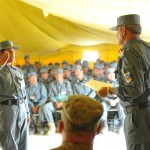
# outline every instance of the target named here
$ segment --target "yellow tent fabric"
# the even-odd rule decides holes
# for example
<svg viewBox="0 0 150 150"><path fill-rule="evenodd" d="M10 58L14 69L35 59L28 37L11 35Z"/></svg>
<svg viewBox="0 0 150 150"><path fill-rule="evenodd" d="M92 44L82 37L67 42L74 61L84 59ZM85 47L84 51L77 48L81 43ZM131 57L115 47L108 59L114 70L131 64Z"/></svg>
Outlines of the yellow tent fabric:
<svg viewBox="0 0 150 150"><path fill-rule="evenodd" d="M0 40L11 39L20 46L21 52L26 53L31 52L35 54L41 55L42 54L51 53L63 47L65 47L71 45L83 45L82 42L84 43L85 42L88 46L88 42L90 43L89 45L100 44L98 43L108 42L113 39L103 32L98 31L82 25L76 24L78 23L73 23L64 19L51 15L49 15L46 19L44 15L43 16L43 11L39 9L20 1L21 0L4 0L1 2L0 9L0 19L1 17L0 26L1 32L0 36ZM108 41L104 40L104 36Z"/></svg>
<svg viewBox="0 0 150 150"><path fill-rule="evenodd" d="M40 59L41 57L46 58L51 55L60 52L61 49L74 45L79 46L85 46L103 44L117 44L115 36L115 32L109 31L109 27L116 25L116 20L117 16L127 13L136 13L140 14L143 19L142 22L145 22L145 19L149 18L149 9L148 7L150 2L147 0L142 1L140 0L136 1L132 0L131 1L125 0L120 1L118 0L109 0L105 2L101 0L36 0L1 0L0 9L0 41L9 39L13 40L15 44L20 46L20 48L17 52L17 59L23 58L24 54L31 54L33 59L35 57ZM142 36L145 40L150 41L150 27L149 22L146 22L146 26L143 28L147 30L145 32L143 29L143 36ZM144 8L141 14L141 7L145 7Z"/></svg>

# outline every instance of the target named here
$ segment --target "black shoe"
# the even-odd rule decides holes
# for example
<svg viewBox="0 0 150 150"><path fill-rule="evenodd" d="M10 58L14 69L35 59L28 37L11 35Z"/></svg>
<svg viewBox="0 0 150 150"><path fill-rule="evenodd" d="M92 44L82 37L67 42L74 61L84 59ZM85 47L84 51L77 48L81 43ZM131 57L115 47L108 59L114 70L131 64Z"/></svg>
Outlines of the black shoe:
<svg viewBox="0 0 150 150"><path fill-rule="evenodd" d="M44 128L41 127L40 130L40 135L44 135Z"/></svg>
<svg viewBox="0 0 150 150"><path fill-rule="evenodd" d="M35 127L31 127L29 130L29 134L32 135L36 134L35 133Z"/></svg>

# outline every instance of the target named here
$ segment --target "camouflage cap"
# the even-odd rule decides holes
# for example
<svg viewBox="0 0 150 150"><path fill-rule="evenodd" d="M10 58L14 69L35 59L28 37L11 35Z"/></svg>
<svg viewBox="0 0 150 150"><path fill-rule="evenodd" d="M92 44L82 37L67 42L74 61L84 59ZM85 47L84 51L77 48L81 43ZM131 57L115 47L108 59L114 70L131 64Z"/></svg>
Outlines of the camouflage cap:
<svg viewBox="0 0 150 150"><path fill-rule="evenodd" d="M79 70L83 70L81 66L79 65L77 65L73 67L73 71Z"/></svg>
<svg viewBox="0 0 150 150"><path fill-rule="evenodd" d="M37 76L37 73L35 72L31 72L29 73L28 74L28 78L33 76Z"/></svg>
<svg viewBox="0 0 150 150"><path fill-rule="evenodd" d="M115 69L114 71L114 68L109 68L105 70L105 74L110 74L114 73Z"/></svg>
<svg viewBox="0 0 150 150"><path fill-rule="evenodd" d="M75 65L81 65L81 60L80 59L75 61Z"/></svg>
<svg viewBox="0 0 150 150"><path fill-rule="evenodd" d="M61 65L59 64L61 63L57 62L53 65Z"/></svg>
<svg viewBox="0 0 150 150"><path fill-rule="evenodd" d="M55 74L62 74L63 73L63 69L55 69Z"/></svg>
<svg viewBox="0 0 150 150"><path fill-rule="evenodd" d="M47 67L43 67L40 69L40 73L43 73L48 72L48 68Z"/></svg>
<svg viewBox="0 0 150 150"><path fill-rule="evenodd" d="M63 66L63 70L71 70L71 68L68 64L68 66Z"/></svg>
<svg viewBox="0 0 150 150"><path fill-rule="evenodd" d="M85 60L84 60L82 64L83 67L89 67L89 62Z"/></svg>
<svg viewBox="0 0 150 150"><path fill-rule="evenodd" d="M111 62L110 64L109 62L109 67L112 68L117 68L117 63L115 62Z"/></svg>
<svg viewBox="0 0 150 150"><path fill-rule="evenodd" d="M68 65L69 64L67 60L63 60L62 64L67 64Z"/></svg>
<svg viewBox="0 0 150 150"><path fill-rule="evenodd" d="M50 65L49 69L50 67L50 70L55 69L56 69L56 65Z"/></svg>
<svg viewBox="0 0 150 150"><path fill-rule="evenodd" d="M100 118L103 112L103 107L101 103L87 96L83 95L73 95L69 97L68 101L64 101L63 104L62 109L64 117L70 122L75 125L82 127L88 124L93 122L97 122Z"/></svg>
<svg viewBox="0 0 150 150"><path fill-rule="evenodd" d="M99 70L103 69L104 67L104 65L102 64L95 63L93 67L94 68L98 69Z"/></svg>

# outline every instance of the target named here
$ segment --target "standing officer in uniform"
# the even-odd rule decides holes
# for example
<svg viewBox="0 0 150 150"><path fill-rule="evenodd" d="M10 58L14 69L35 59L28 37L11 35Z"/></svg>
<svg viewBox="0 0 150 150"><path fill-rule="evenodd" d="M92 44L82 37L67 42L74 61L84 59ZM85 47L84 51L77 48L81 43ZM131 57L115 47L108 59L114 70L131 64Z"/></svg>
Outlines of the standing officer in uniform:
<svg viewBox="0 0 150 150"><path fill-rule="evenodd" d="M119 44L123 46L122 50L120 52L120 58L118 64L117 71L117 75L119 87L115 88L107 88L105 87L98 91L99 94L104 97L109 93L111 94L116 93L120 99L121 103L124 108L126 116L125 120L124 129L127 147L128 150L150 150L150 44L140 39L141 30L140 21L140 16L135 14L120 16L117 20L117 26L110 29L118 32L116 36L118 40Z"/></svg>
<svg viewBox="0 0 150 150"><path fill-rule="evenodd" d="M74 96L70 96L68 101L63 102L62 113L62 121L60 121L59 128L59 130L62 134L63 141L61 146L57 148L52 149L54 150L93 150L93 144L94 138L99 132L101 127L99 121L101 116L103 112L103 108L100 102L98 102L91 98L87 96L81 95L72 95Z"/></svg>
<svg viewBox="0 0 150 150"><path fill-rule="evenodd" d="M24 58L25 64L21 66L22 71L23 70L26 70L27 74L31 72L35 71L35 69L34 65L30 63L30 56L29 55L25 55Z"/></svg>
<svg viewBox="0 0 150 150"><path fill-rule="evenodd" d="M28 126L30 123L28 104L27 102L26 95L24 79L24 76L22 72L19 68L12 66L13 61L14 63L15 57L15 49L18 49L18 47L13 45L13 42L10 40L6 41L4 41L0 42L0 147L4 150L27 150L28 148Z"/></svg>

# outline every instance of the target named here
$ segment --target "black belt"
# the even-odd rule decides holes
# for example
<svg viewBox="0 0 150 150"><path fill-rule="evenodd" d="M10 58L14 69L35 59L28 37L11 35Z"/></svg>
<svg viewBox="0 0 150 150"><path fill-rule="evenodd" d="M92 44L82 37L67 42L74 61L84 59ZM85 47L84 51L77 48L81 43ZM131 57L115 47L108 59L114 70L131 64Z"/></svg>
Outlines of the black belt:
<svg viewBox="0 0 150 150"><path fill-rule="evenodd" d="M125 110L125 114L127 114L133 112L137 109L143 109L149 107L150 107L150 101L148 102L140 103L136 105L128 106L123 110Z"/></svg>
<svg viewBox="0 0 150 150"><path fill-rule="evenodd" d="M24 103L24 99L18 99L20 100L16 99L9 99L11 100L4 101L0 103L2 105L18 105Z"/></svg>

